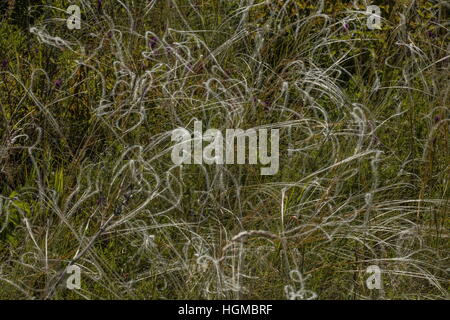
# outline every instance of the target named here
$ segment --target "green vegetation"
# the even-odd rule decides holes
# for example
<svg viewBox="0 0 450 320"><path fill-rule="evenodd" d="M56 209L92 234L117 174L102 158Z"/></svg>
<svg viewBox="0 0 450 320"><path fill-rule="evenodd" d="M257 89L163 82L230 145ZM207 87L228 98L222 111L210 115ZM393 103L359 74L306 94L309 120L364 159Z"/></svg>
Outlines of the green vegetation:
<svg viewBox="0 0 450 320"><path fill-rule="evenodd" d="M449 5L444 1L373 1L382 8L382 30L367 29L364 1L260 0L78 1L82 12L82 29L69 30L66 25L68 1L8 1L0 3L0 299L447 299L449 295L449 210L450 206L449 89ZM171 160L171 130L178 127L191 128L195 118L209 128L280 128L280 171L274 176L260 176L259 165L174 165ZM65 267L75 264L81 268L81 290L68 290L65 286ZM382 269L383 290L368 290L366 268L374 264Z"/></svg>

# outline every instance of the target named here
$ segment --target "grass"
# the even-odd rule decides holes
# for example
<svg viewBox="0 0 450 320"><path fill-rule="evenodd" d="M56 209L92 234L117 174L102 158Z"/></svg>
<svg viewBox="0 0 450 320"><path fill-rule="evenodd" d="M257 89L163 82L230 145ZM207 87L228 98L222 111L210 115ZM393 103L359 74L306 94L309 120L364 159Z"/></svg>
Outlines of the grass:
<svg viewBox="0 0 450 320"><path fill-rule="evenodd" d="M345 1L330 3L322 1L114 1L78 1L83 13L81 30L67 30L64 10L69 4L60 0L30 9L41 14L19 24L9 9L0 24L0 209L0 299L449 299L449 240L449 53L448 6L442 1L382 1L382 30L367 30L364 5ZM275 128L280 130L280 170L276 176L261 176L257 165L172 165L170 131L178 127L192 128L193 120L200 119L206 128ZM69 264L81 267L81 290L65 289L66 269ZM366 268L373 264L382 268L382 290L368 290Z"/></svg>

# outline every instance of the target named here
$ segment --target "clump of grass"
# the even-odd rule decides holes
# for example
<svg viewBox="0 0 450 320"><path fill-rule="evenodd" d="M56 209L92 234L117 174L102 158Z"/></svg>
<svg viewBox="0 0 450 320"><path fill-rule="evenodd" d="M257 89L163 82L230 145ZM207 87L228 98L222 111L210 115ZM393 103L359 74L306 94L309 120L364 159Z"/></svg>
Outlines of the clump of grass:
<svg viewBox="0 0 450 320"><path fill-rule="evenodd" d="M448 299L448 91L448 29L442 4L426 1L407 1L384 7L383 30L368 31L365 26L364 7L339 3L335 7L303 1L268 2L260 1L194 2L186 0L101 3L82 0L83 29L67 31L62 1L42 8L46 13L26 34L9 32L9 41L15 41L11 51L0 51L8 62L0 72L1 140L0 159L1 189L0 298L54 299L194 299L350 299ZM260 176L256 165L172 165L170 132L177 127L190 128L195 118L212 128L280 128L280 172L274 176ZM66 266L77 264L82 270L82 289L73 291L65 289ZM367 266L378 265L382 270L383 290L370 291L365 284ZM11 28L2 21L2 33Z"/></svg>

